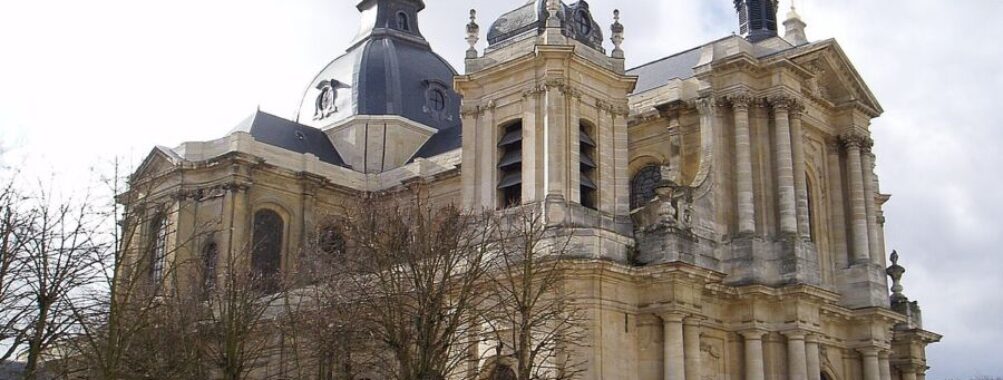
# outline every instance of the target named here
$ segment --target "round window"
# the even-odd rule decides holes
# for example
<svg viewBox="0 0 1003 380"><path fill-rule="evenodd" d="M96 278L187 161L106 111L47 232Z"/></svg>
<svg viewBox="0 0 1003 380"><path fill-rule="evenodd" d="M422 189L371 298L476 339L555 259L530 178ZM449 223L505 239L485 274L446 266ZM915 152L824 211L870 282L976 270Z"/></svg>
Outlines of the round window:
<svg viewBox="0 0 1003 380"><path fill-rule="evenodd" d="M443 111L446 107L446 96L443 91L439 90L433 90L430 94L429 102L431 107L434 111Z"/></svg>

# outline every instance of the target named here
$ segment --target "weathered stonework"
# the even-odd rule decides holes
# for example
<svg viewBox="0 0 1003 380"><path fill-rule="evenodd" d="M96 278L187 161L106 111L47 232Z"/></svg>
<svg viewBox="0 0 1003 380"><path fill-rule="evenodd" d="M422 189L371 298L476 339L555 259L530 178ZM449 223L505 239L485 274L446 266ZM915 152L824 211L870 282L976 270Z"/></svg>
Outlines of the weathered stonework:
<svg viewBox="0 0 1003 380"><path fill-rule="evenodd" d="M879 192L869 123L883 111L835 40L807 42L801 20L791 21L790 42L775 36L754 43L735 35L696 48L689 74L660 77L657 84L639 90L646 68L623 70L623 24L614 25L615 48L610 56L561 32L555 1L547 5L548 19L538 33L492 46L482 55L475 48L480 28L471 20L465 75L456 76L452 87L461 95L462 147L430 158L410 158L437 131L401 118L355 117L325 130L336 146L350 167L327 164L311 154L299 154L257 141L248 133L236 132L218 140L156 149L132 178L135 190L148 182L165 207L177 209L176 226L213 225L222 253L249 244L252 214L263 208L275 210L286 220L283 270L293 270L307 232L322 215L337 214L344 199L363 192L394 192L414 183L427 183L433 202L458 204L473 210L494 210L505 206L499 190L499 142L508 126L518 121L522 125L520 204L542 206L549 224L571 226L574 237L565 269L569 286L593 319L591 338L579 354L588 362L584 380L711 380L722 379L861 380L922 379L926 370L925 346L941 338L922 329L917 306L906 299L890 299L886 276L882 207L889 197ZM633 178L646 167L657 166L662 178L651 190L657 195L632 209ZM595 204L586 207L581 162L586 129L594 147ZM361 147L374 139L381 143L371 151ZM125 194L121 199L128 205L138 194ZM179 232L174 244L187 238ZM367 128L378 121L380 131Z"/></svg>

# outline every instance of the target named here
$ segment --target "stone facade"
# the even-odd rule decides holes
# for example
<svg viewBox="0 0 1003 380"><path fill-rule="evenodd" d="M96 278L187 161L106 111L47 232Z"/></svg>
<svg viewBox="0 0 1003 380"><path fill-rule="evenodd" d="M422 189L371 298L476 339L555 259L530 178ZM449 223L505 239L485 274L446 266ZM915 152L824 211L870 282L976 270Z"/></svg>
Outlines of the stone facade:
<svg viewBox="0 0 1003 380"><path fill-rule="evenodd" d="M807 42L804 23L791 12L788 39L727 37L637 69L624 70L622 24L613 25L614 51L610 54L571 36L549 0L540 26L526 36L493 44L483 53L467 51L466 74L455 77L453 88L462 98L459 113L462 124L461 148L427 158L411 158L437 131L402 117L362 115L323 127L347 165L327 164L311 153L297 153L258 141L250 133L236 132L218 140L155 150L133 177L133 187L154 195L173 218L172 245L190 238L184 234L198 224L218 227L211 238L223 253L248 244L254 214L263 208L277 212L284 221L282 271L295 271L297 254L320 215L339 214L342 199L363 192L394 191L413 183L427 184L433 201L490 210L508 207L514 193L519 204L543 207L548 223L573 229L575 251L568 269L570 287L591 318L591 340L579 354L589 363L582 379L669 380L780 379L803 380L923 380L926 369L925 347L941 337L923 330L916 305L903 298L890 299L886 271L882 206L890 197L879 192L869 126L883 111L835 40ZM518 191L503 192L504 138L515 129L521 151L505 165L519 168ZM474 46L479 29L474 21L467 31ZM379 151L360 148L374 140L380 141ZM660 66L684 66L683 76ZM180 250L169 261L197 253ZM141 196L134 191L122 197L124 203ZM375 122L385 127L374 132L367 127ZM640 181L643 171L657 180Z"/></svg>

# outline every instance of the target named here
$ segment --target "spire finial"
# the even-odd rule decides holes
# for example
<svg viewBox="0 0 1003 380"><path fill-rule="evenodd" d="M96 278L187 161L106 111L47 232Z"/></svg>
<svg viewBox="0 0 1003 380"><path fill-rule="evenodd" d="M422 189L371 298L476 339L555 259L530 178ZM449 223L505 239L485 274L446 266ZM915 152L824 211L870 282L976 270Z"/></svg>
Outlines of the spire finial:
<svg viewBox="0 0 1003 380"><path fill-rule="evenodd" d="M620 22L620 9L614 9L614 22L611 27L612 33L611 40L614 45L614 49L612 53L612 58L624 59L624 52L622 48L622 43L624 39L624 26Z"/></svg>
<svg viewBox="0 0 1003 380"><path fill-rule="evenodd" d="M792 2L790 10L787 16L787 20L784 21L785 33L784 39L796 46L804 45L809 42L806 35L805 29L807 25L801 18L801 17L797 12L795 4Z"/></svg>
<svg viewBox="0 0 1003 380"><path fill-rule="evenodd" d="M479 40L479 34L480 28L476 21L476 9L470 9L470 22L466 28L467 33L466 40L469 44L469 48L466 53L466 58L469 59L477 58L479 54L476 49L476 45Z"/></svg>

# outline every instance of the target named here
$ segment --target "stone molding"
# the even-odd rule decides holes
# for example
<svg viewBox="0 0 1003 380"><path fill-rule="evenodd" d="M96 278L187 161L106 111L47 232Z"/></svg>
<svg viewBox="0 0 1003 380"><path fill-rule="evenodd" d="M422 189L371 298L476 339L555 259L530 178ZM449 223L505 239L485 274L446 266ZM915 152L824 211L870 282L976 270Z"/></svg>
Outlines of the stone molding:
<svg viewBox="0 0 1003 380"><path fill-rule="evenodd" d="M494 110L496 108L496 104L493 99L489 101L479 104L466 105L462 106L460 114L461 114L461 117L478 117L486 113L486 112Z"/></svg>

